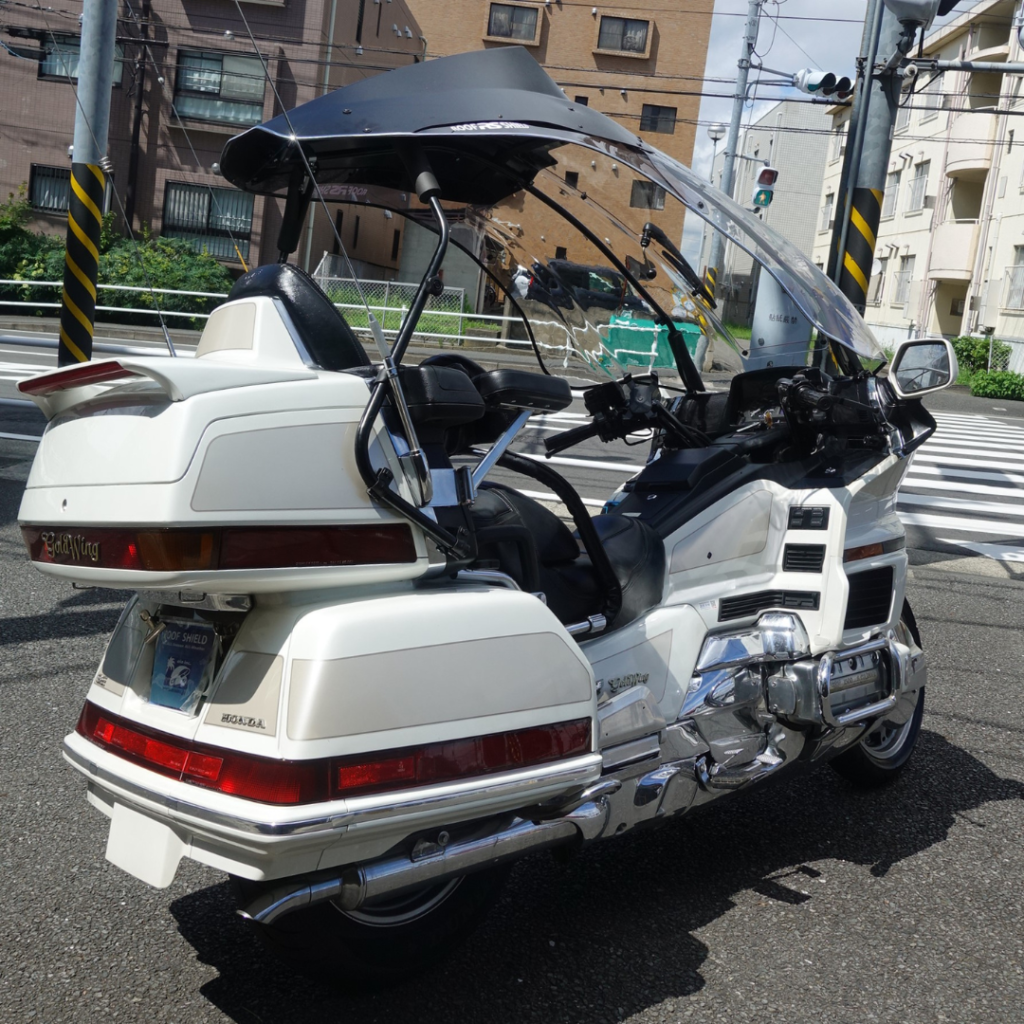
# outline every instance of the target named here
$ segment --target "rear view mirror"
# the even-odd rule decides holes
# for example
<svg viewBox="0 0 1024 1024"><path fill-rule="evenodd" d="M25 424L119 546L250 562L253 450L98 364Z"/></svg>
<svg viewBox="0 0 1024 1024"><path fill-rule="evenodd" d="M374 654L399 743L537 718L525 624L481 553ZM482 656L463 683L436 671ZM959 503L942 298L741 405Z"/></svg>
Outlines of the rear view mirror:
<svg viewBox="0 0 1024 1024"><path fill-rule="evenodd" d="M904 341L898 344L889 369L889 381L900 398L914 398L943 389L953 382L958 374L957 359L949 341L938 339L920 339Z"/></svg>

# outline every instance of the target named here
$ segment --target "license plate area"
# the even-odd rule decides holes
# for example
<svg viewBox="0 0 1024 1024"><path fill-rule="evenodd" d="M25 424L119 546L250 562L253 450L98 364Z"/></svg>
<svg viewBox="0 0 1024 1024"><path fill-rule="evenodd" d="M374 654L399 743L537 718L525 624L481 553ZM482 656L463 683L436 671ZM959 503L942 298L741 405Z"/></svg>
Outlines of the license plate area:
<svg viewBox="0 0 1024 1024"><path fill-rule="evenodd" d="M216 665L220 644L215 626L211 623L167 616L161 618L156 627L159 631L151 641L154 647L149 697L150 703L188 714L195 714L204 695L209 688Z"/></svg>

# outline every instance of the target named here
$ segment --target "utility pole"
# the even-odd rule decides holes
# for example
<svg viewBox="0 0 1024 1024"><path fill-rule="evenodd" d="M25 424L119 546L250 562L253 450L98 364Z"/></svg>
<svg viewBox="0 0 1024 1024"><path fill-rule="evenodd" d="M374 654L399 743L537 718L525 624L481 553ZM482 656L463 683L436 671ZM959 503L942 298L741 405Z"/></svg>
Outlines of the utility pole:
<svg viewBox="0 0 1024 1024"><path fill-rule="evenodd" d="M854 114L858 126L857 137L847 151L847 159L850 163L849 185L842 219L834 278L843 292L862 314L865 310L884 193L891 155L892 139L901 91L901 78L892 60L877 74L873 74L874 58L878 53L903 57L913 44L916 33L909 33L889 9L880 10L875 46L870 47L865 75L862 80L863 94L856 97Z"/></svg>
<svg viewBox="0 0 1024 1024"><path fill-rule="evenodd" d="M726 145L723 155L723 165L720 189L728 196L732 196L734 167L752 57L757 39L761 9L766 0L749 0L747 19L741 54L738 64L738 75ZM720 231L713 231L707 274L713 285L719 278L724 257L725 237Z"/></svg>
<svg viewBox="0 0 1024 1024"><path fill-rule="evenodd" d="M91 359L98 275L99 245L106 177L102 164L106 157L117 18L118 0L84 0L83 7L70 195L58 354L59 367Z"/></svg>
<svg viewBox="0 0 1024 1024"><path fill-rule="evenodd" d="M141 0L141 19L135 77L135 86L136 90L131 139L131 149L125 195L125 215L126 227L129 232L134 231L134 217L136 204L138 171L140 155L140 136L143 111L146 76L146 53L149 34L150 0Z"/></svg>

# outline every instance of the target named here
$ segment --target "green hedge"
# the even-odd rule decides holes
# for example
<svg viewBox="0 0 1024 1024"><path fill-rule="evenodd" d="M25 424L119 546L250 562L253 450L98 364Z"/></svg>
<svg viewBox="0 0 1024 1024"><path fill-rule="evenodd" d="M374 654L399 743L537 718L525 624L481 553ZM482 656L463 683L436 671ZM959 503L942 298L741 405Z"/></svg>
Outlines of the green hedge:
<svg viewBox="0 0 1024 1024"><path fill-rule="evenodd" d="M104 217L100 243L98 305L142 309L159 309L193 313L208 313L223 300L198 297L103 289L103 282L145 288L228 293L234 281L230 272L209 254L196 252L191 243L181 239L151 237L146 229L135 242L113 231L113 214ZM32 213L22 185L17 194L10 194L7 203L0 204L0 279L17 279L25 284L0 286L0 298L29 302L60 302L59 289L33 285L37 281L63 281L65 244L63 236L30 232L23 226ZM103 321L156 327L157 316L145 313L102 312L98 318ZM205 320L171 316L167 326L201 328ZM0 311L25 315L27 307L0 307ZM37 309L36 315L57 316L56 309Z"/></svg>
<svg viewBox="0 0 1024 1024"><path fill-rule="evenodd" d="M993 371L981 370L972 376L970 384L972 395L979 397L1024 401L1024 375L1007 371Z"/></svg>
<svg viewBox="0 0 1024 1024"><path fill-rule="evenodd" d="M989 370L990 348L992 359L998 364L1007 361L1011 354L1011 347L1003 342L985 337L961 336L953 339L951 343L957 358L961 377L969 377L978 372Z"/></svg>

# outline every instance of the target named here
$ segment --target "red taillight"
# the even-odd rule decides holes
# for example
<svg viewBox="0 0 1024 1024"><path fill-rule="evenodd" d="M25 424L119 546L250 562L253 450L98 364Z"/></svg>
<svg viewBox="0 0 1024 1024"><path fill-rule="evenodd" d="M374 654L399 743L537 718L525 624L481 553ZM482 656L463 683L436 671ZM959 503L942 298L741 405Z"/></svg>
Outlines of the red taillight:
<svg viewBox="0 0 1024 1024"><path fill-rule="evenodd" d="M113 360L106 360L98 362L88 362L24 381L19 382L18 390L24 394L41 396L72 388L111 382L140 375Z"/></svg>
<svg viewBox="0 0 1024 1024"><path fill-rule="evenodd" d="M590 752L591 726L588 718L558 724L428 745L414 750L394 752L385 757L366 760L347 759L337 764L334 779L338 796L352 795L356 792L439 783L533 766Z"/></svg>
<svg viewBox="0 0 1024 1024"><path fill-rule="evenodd" d="M132 762L175 779L259 802L282 805L320 802L329 798L330 762L326 759L314 761L288 761L271 759L193 744L127 721L86 702L76 728L77 732L94 743Z"/></svg>
<svg viewBox="0 0 1024 1024"><path fill-rule="evenodd" d="M359 758L288 761L255 756L188 742L124 720L86 701L75 731L90 741L134 763L181 781L259 802L281 805L314 803L368 792L447 782L542 764L590 752L591 720L582 719L546 726L434 744L410 750L386 752L372 759Z"/></svg>
<svg viewBox="0 0 1024 1024"><path fill-rule="evenodd" d="M64 564L156 572L197 571L406 563L416 561L415 543L409 525L397 524L330 526L233 527L202 529L127 530L115 528L22 526L22 534L31 559L46 564Z"/></svg>

